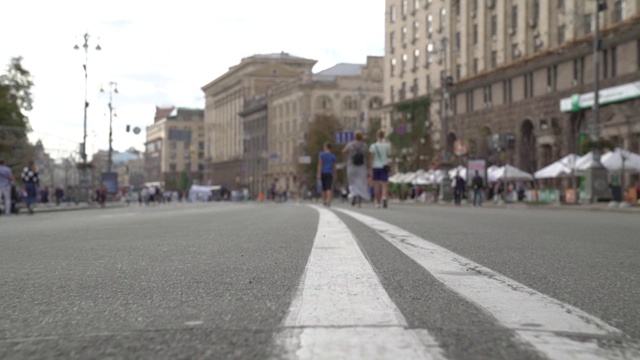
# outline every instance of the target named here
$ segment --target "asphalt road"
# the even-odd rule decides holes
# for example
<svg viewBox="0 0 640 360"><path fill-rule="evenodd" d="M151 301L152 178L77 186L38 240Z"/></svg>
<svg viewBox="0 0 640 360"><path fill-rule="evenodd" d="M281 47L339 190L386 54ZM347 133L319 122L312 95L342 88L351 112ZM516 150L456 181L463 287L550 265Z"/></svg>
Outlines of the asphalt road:
<svg viewBox="0 0 640 360"><path fill-rule="evenodd" d="M281 331L305 273L318 229L319 211L307 205L213 203L61 212L0 218L0 358L138 358L171 359L217 358L260 359L285 356L274 343L274 335ZM620 336L596 338L603 347L634 348L640 343L640 220L637 214L561 210L452 208L406 205L395 205L385 210L366 207L356 211L390 223L561 302L576 307L622 331ZM368 226L337 210L342 206L336 203L331 212L346 224L383 287L410 328L429 331L446 359L540 359L546 356L523 342L513 330L501 323L486 308L452 290Z"/></svg>

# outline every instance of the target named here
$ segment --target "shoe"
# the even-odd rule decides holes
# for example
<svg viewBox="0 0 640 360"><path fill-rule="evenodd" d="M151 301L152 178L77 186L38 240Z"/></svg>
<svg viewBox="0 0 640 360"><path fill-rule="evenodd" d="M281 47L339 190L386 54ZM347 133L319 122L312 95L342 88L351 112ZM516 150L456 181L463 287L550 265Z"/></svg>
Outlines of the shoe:
<svg viewBox="0 0 640 360"><path fill-rule="evenodd" d="M378 203L376 203L375 206L376 209L380 208L380 204Z"/></svg>
<svg viewBox="0 0 640 360"><path fill-rule="evenodd" d="M387 200L386 198L382 200L383 206L383 208L387 208L388 206Z"/></svg>

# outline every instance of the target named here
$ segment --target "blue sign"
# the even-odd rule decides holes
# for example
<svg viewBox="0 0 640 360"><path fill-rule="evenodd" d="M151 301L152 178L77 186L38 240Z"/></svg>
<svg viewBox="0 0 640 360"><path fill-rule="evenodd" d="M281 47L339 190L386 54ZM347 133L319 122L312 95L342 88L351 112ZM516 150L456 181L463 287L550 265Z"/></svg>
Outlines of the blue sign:
<svg viewBox="0 0 640 360"><path fill-rule="evenodd" d="M269 155L269 159L273 159L271 160L279 158L279 154L277 153L272 153L270 154Z"/></svg>
<svg viewBox="0 0 640 360"><path fill-rule="evenodd" d="M335 143L338 144L346 144L354 140L354 132L352 131L337 131L334 136Z"/></svg>

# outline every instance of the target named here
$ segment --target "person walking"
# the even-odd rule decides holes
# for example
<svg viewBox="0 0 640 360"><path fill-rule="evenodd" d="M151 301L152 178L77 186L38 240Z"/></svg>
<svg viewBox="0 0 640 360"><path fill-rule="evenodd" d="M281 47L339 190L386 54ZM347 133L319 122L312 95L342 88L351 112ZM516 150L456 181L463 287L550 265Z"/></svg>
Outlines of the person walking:
<svg viewBox="0 0 640 360"><path fill-rule="evenodd" d="M369 149L370 155L370 162L372 165L370 172L374 183L375 203L376 209L381 206L385 209L388 205L388 180L390 169L388 162L388 158L390 154L390 148L389 144L385 142L385 132L380 129L377 133L377 142L371 145Z"/></svg>
<svg viewBox="0 0 640 360"><path fill-rule="evenodd" d="M321 181L323 205L329 207L332 199L332 187L336 166L336 156L331 152L332 146L330 142L325 142L323 151L319 153L318 157L317 178Z"/></svg>
<svg viewBox="0 0 640 360"><path fill-rule="evenodd" d="M472 184L474 195L473 201L473 205L474 207L478 206L482 206L482 193L484 185L484 181L482 177L480 176L478 171L476 170L474 176L472 180Z"/></svg>
<svg viewBox="0 0 640 360"><path fill-rule="evenodd" d="M11 214L11 206L12 202L11 195L11 186L14 179L12 169L5 165L4 160L0 159L0 198L4 198L4 208L6 216Z"/></svg>
<svg viewBox="0 0 640 360"><path fill-rule="evenodd" d="M456 175L454 182L454 201L456 206L460 206L461 205L461 201L466 190L466 183L464 179L462 177L459 172Z"/></svg>
<svg viewBox="0 0 640 360"><path fill-rule="evenodd" d="M37 168L34 161L30 161L28 165L24 168L22 172L21 177L25 186L26 195L26 200L27 208L30 214L34 214L33 206L37 200L37 190L39 182L38 173Z"/></svg>
<svg viewBox="0 0 640 360"><path fill-rule="evenodd" d="M369 201L370 199L369 191L367 183L368 179L367 167L365 154L367 149L367 144L363 142L363 133L360 131L356 131L354 135L354 140L347 144L342 152L348 154L347 167L347 173L349 192L352 196L352 206L356 206L361 207L362 200Z"/></svg>

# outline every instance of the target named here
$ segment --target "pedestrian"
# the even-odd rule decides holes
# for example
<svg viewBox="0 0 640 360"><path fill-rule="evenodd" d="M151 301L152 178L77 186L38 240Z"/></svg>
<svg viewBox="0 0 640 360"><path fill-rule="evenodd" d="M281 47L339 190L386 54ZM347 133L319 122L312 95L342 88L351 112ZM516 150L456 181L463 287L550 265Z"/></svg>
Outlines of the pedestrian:
<svg viewBox="0 0 640 360"><path fill-rule="evenodd" d="M325 142L323 151L318 154L317 178L321 181L323 205L329 207L332 199L332 188L336 165L336 156L331 152L332 146L330 142Z"/></svg>
<svg viewBox="0 0 640 360"><path fill-rule="evenodd" d="M4 208L6 216L11 214L11 189L12 183L15 179L12 171L9 167L5 165L5 161L0 158L0 197L4 199Z"/></svg>
<svg viewBox="0 0 640 360"><path fill-rule="evenodd" d="M371 145L369 149L370 155L371 170L370 171L374 184L375 198L375 207L378 208L382 205L383 209L388 206L388 179L390 171L390 167L388 164L388 160L390 153L390 148L389 144L385 142L385 133L381 128L377 133L377 142Z"/></svg>
<svg viewBox="0 0 640 360"><path fill-rule="evenodd" d="M34 214L33 206L37 200L37 189L39 182L38 173L37 168L34 161L30 161L26 167L25 166L22 172L21 177L25 186L25 190L27 194L26 201L27 207L29 214Z"/></svg>
<svg viewBox="0 0 640 360"><path fill-rule="evenodd" d="M370 199L367 182L368 170L367 172L366 156L367 144L363 142L363 133L360 131L356 131L354 135L354 140L348 143L342 152L348 154L347 167L347 174L349 190L352 197L352 206L356 205L360 208L362 200L369 201Z"/></svg>
<svg viewBox="0 0 640 360"><path fill-rule="evenodd" d="M461 201L466 190L466 183L464 179L462 177L459 172L456 175L454 182L455 182L454 189L454 202L456 206L460 206L461 205Z"/></svg>
<svg viewBox="0 0 640 360"><path fill-rule="evenodd" d="M482 206L483 196L484 181L482 177L480 176L478 171L476 170L474 176L472 180L472 184L474 195L473 201L473 205L474 207L478 206Z"/></svg>

